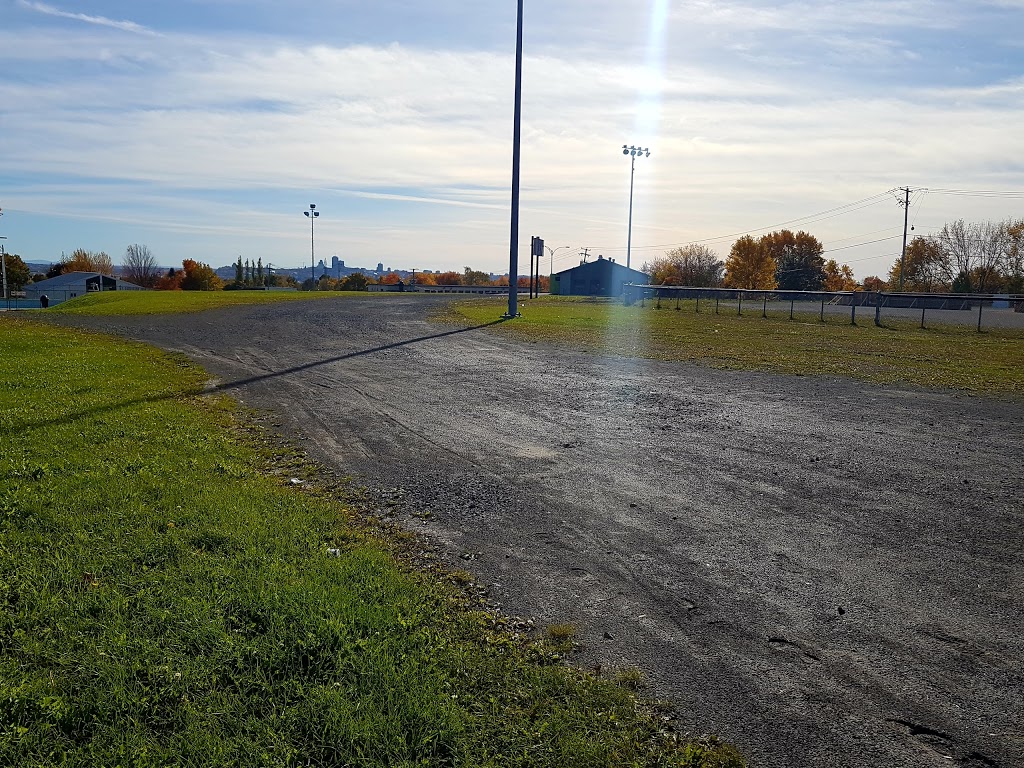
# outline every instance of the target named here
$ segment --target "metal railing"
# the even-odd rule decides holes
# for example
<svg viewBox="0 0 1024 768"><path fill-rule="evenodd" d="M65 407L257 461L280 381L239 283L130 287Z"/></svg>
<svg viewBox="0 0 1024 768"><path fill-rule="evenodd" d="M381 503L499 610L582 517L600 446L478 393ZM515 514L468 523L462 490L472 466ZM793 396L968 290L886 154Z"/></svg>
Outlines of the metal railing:
<svg viewBox="0 0 1024 768"><path fill-rule="evenodd" d="M657 308L674 301L678 310L682 301L695 301L695 312L701 312L701 302L713 304L715 314L735 309L737 316L759 309L763 318L775 317L788 311L788 319L795 319L799 304L799 315L808 315L813 309L820 322L826 322L826 317L849 312L849 322L856 326L858 309L872 313L874 324L881 326L885 318L916 319L919 312L921 329L926 327L926 315L930 310L943 324L966 325L969 321L981 333L987 320L984 309L997 310L997 323L990 311L988 321L992 327L1015 327L1024 329L1024 294L915 293L874 291L814 291L768 290L626 284L623 288L623 300L626 305L653 301Z"/></svg>

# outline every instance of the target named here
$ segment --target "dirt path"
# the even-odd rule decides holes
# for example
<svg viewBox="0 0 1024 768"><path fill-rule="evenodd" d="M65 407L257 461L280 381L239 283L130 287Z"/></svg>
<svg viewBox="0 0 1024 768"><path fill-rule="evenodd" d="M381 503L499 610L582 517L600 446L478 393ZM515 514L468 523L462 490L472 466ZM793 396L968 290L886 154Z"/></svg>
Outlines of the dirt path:
<svg viewBox="0 0 1024 768"><path fill-rule="evenodd" d="M1022 586L1024 405L951 393L877 387L851 381L716 371L683 364L588 356L562 349L512 343L485 329L458 331L426 322L427 308L448 298L397 297L236 309L189 316L92 320L88 324L184 352L233 385L231 392L248 405L272 410L324 460L375 488L405 490L405 524L432 537L454 562L476 573L508 612L580 626L583 664L637 665L649 675L655 695L674 701L683 730L718 733L739 746L757 767L878 766L1024 766L1024 622L1020 605Z"/></svg>

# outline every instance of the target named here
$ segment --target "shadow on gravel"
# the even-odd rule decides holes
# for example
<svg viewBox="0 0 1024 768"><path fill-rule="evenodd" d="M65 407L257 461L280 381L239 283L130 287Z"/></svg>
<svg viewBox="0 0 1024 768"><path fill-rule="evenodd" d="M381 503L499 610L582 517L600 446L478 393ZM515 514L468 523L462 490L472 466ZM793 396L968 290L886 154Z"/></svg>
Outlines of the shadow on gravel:
<svg viewBox="0 0 1024 768"><path fill-rule="evenodd" d="M490 322L474 326L418 337L403 341L395 342L322 360L316 361L285 369L218 385L206 391L225 391L245 386L250 384L297 373L327 365L396 348L400 348L422 342L482 329L505 322L506 318L500 318Z"/></svg>
<svg viewBox="0 0 1024 768"><path fill-rule="evenodd" d="M233 390L250 384L291 375L319 367L388 350L482 329L503 323L508 318L500 318L490 322L468 327L426 335L378 346L259 375L220 384L210 387L198 387L190 391L178 392L133 399L82 410L76 413L67 414L60 417L13 424L10 430L0 428L0 434L4 433L14 435L24 431L41 428L57 424L70 423L87 416L113 412L128 406L161 401L186 396Z"/></svg>

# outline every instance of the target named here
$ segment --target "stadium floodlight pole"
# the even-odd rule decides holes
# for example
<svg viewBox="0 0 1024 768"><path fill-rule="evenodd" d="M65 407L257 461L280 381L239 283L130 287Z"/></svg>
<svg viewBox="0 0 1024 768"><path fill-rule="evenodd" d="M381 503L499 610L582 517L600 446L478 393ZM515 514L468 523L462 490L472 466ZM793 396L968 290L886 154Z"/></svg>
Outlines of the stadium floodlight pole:
<svg viewBox="0 0 1024 768"><path fill-rule="evenodd" d="M523 16L523 0L517 0L517 27L513 145L510 240L510 259L508 309L505 317L514 318L518 315L517 291L518 270L519 203L520 181L521 115L522 102Z"/></svg>
<svg viewBox="0 0 1024 768"><path fill-rule="evenodd" d="M622 150L624 155L631 156L631 169L630 186L629 209L627 240L627 268L630 268L631 250L631 232L633 197L633 193L635 166L635 161L638 156L649 157L651 151L647 148L643 148L623 145Z"/></svg>
<svg viewBox="0 0 1024 768"><path fill-rule="evenodd" d="M315 210L316 208L315 204L309 204L309 211L304 211L304 215L310 219L311 229L311 290L316 290L315 265L314 236L313 222L315 218L319 217L320 212Z"/></svg>
<svg viewBox="0 0 1024 768"><path fill-rule="evenodd" d="M572 246L563 246L557 247L553 249L549 246L545 246L549 253L550 260L549 269L549 279L553 272L553 260L554 254L558 251L563 249L567 249Z"/></svg>

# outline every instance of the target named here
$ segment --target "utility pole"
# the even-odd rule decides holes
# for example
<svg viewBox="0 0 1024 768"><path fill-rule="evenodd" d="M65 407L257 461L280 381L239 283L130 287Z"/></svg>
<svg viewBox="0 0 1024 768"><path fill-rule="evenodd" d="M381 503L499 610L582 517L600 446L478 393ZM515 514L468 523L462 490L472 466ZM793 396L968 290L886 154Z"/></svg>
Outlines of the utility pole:
<svg viewBox="0 0 1024 768"><path fill-rule="evenodd" d="M905 195L904 200L898 202L904 209L905 215L900 266L900 276L898 289L901 293L904 287L905 259L907 240L909 209L909 196L911 189L908 187L903 188Z"/></svg>
<svg viewBox="0 0 1024 768"><path fill-rule="evenodd" d="M589 248L582 248L581 251L580 256L582 257L583 263L586 263L589 253Z"/></svg>

